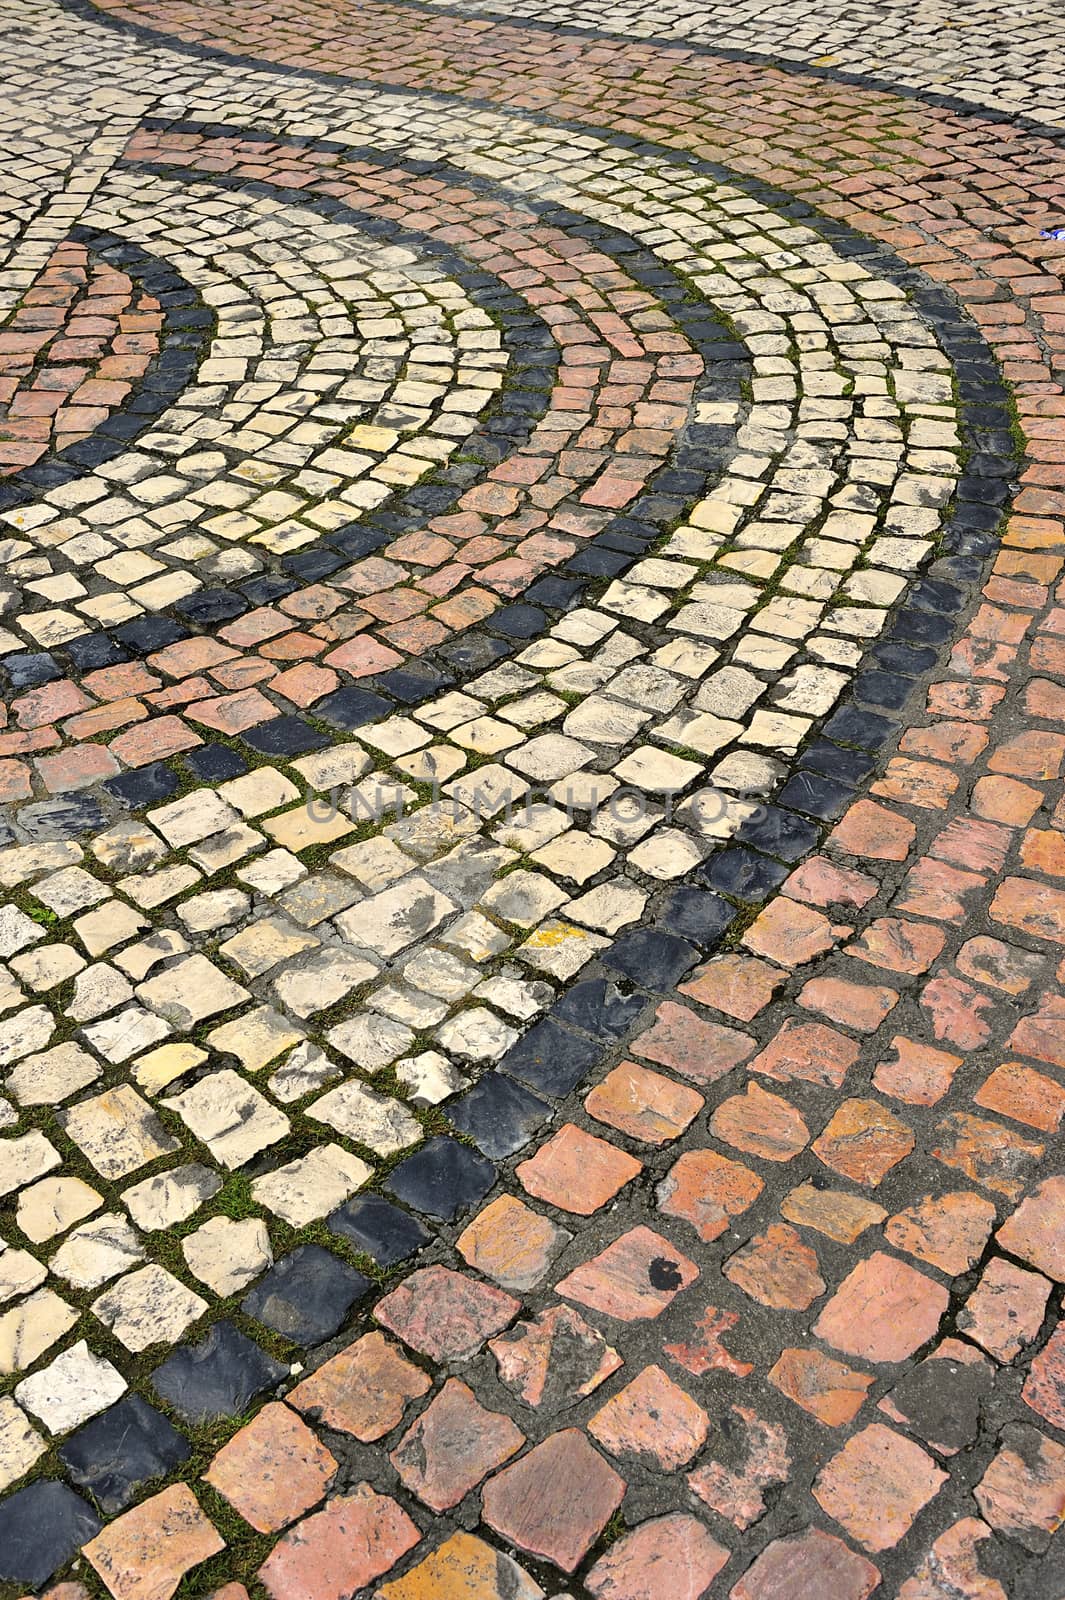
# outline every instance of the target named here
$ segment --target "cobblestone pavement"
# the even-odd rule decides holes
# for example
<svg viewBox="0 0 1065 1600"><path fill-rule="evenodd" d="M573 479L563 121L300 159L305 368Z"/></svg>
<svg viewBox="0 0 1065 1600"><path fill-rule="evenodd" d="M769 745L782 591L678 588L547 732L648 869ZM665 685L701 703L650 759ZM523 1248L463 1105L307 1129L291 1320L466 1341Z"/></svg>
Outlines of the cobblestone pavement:
<svg viewBox="0 0 1065 1600"><path fill-rule="evenodd" d="M930 44L897 6L736 11L553 6L532 20L422 5L172 0L4 0L0 247L0 1197L0 1597L184 1600L580 1600L1062 1600L1065 1595L1065 1188L1058 1131L1065 1108L1065 392L1065 161L1054 133L1061 27L1045 8L919 10ZM782 49L818 70L757 62Z"/></svg>

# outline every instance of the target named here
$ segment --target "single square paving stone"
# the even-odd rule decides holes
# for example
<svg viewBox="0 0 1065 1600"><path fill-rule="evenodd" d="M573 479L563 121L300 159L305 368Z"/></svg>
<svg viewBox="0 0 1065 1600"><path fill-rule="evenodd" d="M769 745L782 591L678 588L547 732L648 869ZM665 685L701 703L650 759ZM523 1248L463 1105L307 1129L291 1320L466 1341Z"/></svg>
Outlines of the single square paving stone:
<svg viewBox="0 0 1065 1600"><path fill-rule="evenodd" d="M275 1532L293 1521L322 1499L337 1472L337 1461L313 1433L287 1406L274 1402L267 1405L216 1454L204 1477L259 1533Z"/></svg>
<svg viewBox="0 0 1065 1600"><path fill-rule="evenodd" d="M243 731L242 741L258 754L294 758L320 750L330 743L329 736L295 716L280 716Z"/></svg>
<svg viewBox="0 0 1065 1600"><path fill-rule="evenodd" d="M332 1499L323 1510L305 1519L284 1535L259 1571L258 1578L272 1600L348 1600L357 1593L369 1593L368 1586L388 1570L421 1540L418 1528L392 1498L376 1493L368 1483L359 1483L349 1493Z"/></svg>
<svg viewBox="0 0 1065 1600"><path fill-rule="evenodd" d="M447 1114L457 1131L471 1137L485 1156L498 1161L522 1148L531 1141L540 1127L553 1113L550 1104L495 1070L481 1078L470 1091L447 1106Z"/></svg>
<svg viewBox="0 0 1065 1600"><path fill-rule="evenodd" d="M187 1484L174 1484L109 1524L84 1550L85 1557L104 1582L115 1600L156 1600L172 1595L186 1573L226 1548L225 1542L205 1514Z"/></svg>
<svg viewBox="0 0 1065 1600"><path fill-rule="evenodd" d="M679 1291L689 1286L699 1275L698 1267L660 1235L642 1225L623 1234L596 1256L575 1269L557 1285L558 1294L625 1321L657 1317L672 1301Z"/></svg>
<svg viewBox="0 0 1065 1600"><path fill-rule="evenodd" d="M353 1198L333 1212L326 1221L331 1232L350 1241L356 1249L370 1256L379 1267L388 1268L407 1258L431 1239L432 1234L419 1220L377 1195L361 1195Z"/></svg>
<svg viewBox="0 0 1065 1600"><path fill-rule="evenodd" d="M484 1520L509 1543L551 1562L571 1574L602 1531L625 1495L626 1481L608 1465L578 1429L568 1429L550 1436L526 1455L491 1479L483 1491Z"/></svg>
<svg viewBox="0 0 1065 1600"><path fill-rule="evenodd" d="M552 1007L551 1018L605 1039L619 1038L634 1025L649 1002L643 993L625 994L615 981L598 978L578 982Z"/></svg>
<svg viewBox="0 0 1065 1600"><path fill-rule="evenodd" d="M499 1070L519 1080L533 1089L560 1099L570 1093L601 1059L604 1046L570 1032L549 1017L531 1029L513 1046L499 1062Z"/></svg>
<svg viewBox="0 0 1065 1600"><path fill-rule="evenodd" d="M472 1534L460 1532L454 1534L401 1578L385 1584L376 1592L380 1600L543 1600L544 1590L511 1558Z"/></svg>
<svg viewBox="0 0 1065 1600"><path fill-rule="evenodd" d="M156 1262L150 1263L119 1280L94 1301L92 1309L97 1316L131 1352L138 1353L157 1343L174 1344L182 1335L208 1308L207 1303Z"/></svg>
<svg viewBox="0 0 1065 1600"><path fill-rule="evenodd" d="M42 1480L29 1485L0 1503L0 1580L36 1589L42 1586L75 1555L84 1543L99 1532L102 1524L91 1506L67 1486L54 1480Z"/></svg>
<svg viewBox="0 0 1065 1600"><path fill-rule="evenodd" d="M525 1435L506 1415L483 1408L471 1389L460 1380L450 1377L389 1455L391 1461L405 1486L433 1511L440 1513L458 1504L489 1473L507 1461L525 1442Z"/></svg>
<svg viewBox="0 0 1065 1600"><path fill-rule="evenodd" d="M178 1349L153 1372L151 1383L157 1395L172 1407L182 1420L195 1424L239 1416L257 1396L274 1387L288 1375L288 1368L265 1353L258 1345L226 1320L214 1324L200 1345L185 1345Z"/></svg>
<svg viewBox="0 0 1065 1600"><path fill-rule="evenodd" d="M669 991L699 959L699 951L686 940L653 928L644 928L622 935L602 957L604 964L618 971L647 989Z"/></svg>
<svg viewBox="0 0 1065 1600"><path fill-rule="evenodd" d="M788 875L788 868L781 863L746 848L736 847L716 854L702 871L706 881L712 888L742 901L759 903L780 886Z"/></svg>
<svg viewBox="0 0 1065 1600"><path fill-rule="evenodd" d="M112 1517L136 1499L142 1486L153 1479L167 1475L191 1456L191 1446L166 1418L137 1395L131 1393L73 1434L58 1450L59 1457L74 1483L89 1492L105 1514Z"/></svg>
<svg viewBox="0 0 1065 1600"><path fill-rule="evenodd" d="M871 1562L853 1550L841 1539L813 1526L800 1533L774 1540L758 1556L731 1591L730 1600L802 1600L815 1595L831 1596L831 1600L866 1600L881 1583L881 1573Z"/></svg>
<svg viewBox="0 0 1065 1600"><path fill-rule="evenodd" d="M594 1596L607 1600L667 1600L702 1600L712 1581L728 1561L730 1552L715 1541L706 1526L693 1516L679 1512L649 1520L613 1544L586 1575L585 1585Z"/></svg>
<svg viewBox="0 0 1065 1600"><path fill-rule="evenodd" d="M397 1346L377 1331L364 1335L321 1366L287 1395L287 1402L322 1426L351 1434L365 1444L383 1437L400 1422L410 1401L423 1395L432 1387L429 1376L405 1358Z"/></svg>
<svg viewBox="0 0 1065 1600"><path fill-rule="evenodd" d="M127 1389L125 1380L110 1362L94 1354L83 1339L63 1352L45 1368L25 1379L16 1387L16 1398L26 1411L44 1424L53 1436L66 1434L117 1400Z"/></svg>
<svg viewBox="0 0 1065 1600"><path fill-rule="evenodd" d="M394 1169L384 1187L412 1208L444 1221L450 1221L461 1212L480 1203L495 1181L495 1168L491 1161L446 1136L436 1136Z"/></svg>
<svg viewBox="0 0 1065 1600"><path fill-rule="evenodd" d="M512 1296L444 1266L419 1269L379 1302L373 1312L375 1319L419 1352L439 1362L460 1361L473 1357L489 1337L500 1332L520 1310L521 1302Z"/></svg>
<svg viewBox="0 0 1065 1600"><path fill-rule="evenodd" d="M321 1343L339 1330L353 1304L371 1289L370 1281L320 1246L306 1243L279 1260L242 1302L242 1311L275 1332L307 1349Z"/></svg>
<svg viewBox="0 0 1065 1600"><path fill-rule="evenodd" d="M920 1510L938 1493L948 1476L918 1444L875 1422L851 1437L821 1470L811 1491L822 1508L865 1548L876 1553L894 1547L906 1535Z"/></svg>
<svg viewBox="0 0 1065 1600"><path fill-rule="evenodd" d="M489 1204L466 1228L456 1241L456 1248L466 1263L508 1289L526 1290L535 1287L545 1276L552 1260L560 1253L572 1236L511 1195L503 1194Z"/></svg>
<svg viewBox="0 0 1065 1600"><path fill-rule="evenodd" d="M668 931L700 946L703 951L715 944L737 916L737 910L727 901L711 891L681 884L670 892L656 914L656 921Z"/></svg>

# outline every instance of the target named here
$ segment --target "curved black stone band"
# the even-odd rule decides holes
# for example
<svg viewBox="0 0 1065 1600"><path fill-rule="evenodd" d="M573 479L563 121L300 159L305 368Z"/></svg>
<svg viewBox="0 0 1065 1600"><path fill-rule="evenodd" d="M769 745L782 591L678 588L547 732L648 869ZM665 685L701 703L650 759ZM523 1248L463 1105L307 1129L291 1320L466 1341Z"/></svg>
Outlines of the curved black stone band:
<svg viewBox="0 0 1065 1600"><path fill-rule="evenodd" d="M13 476L0 480L0 510L8 511L33 501L38 495L68 484L122 453L174 403L193 378L216 328L216 317L192 286L174 266L115 234L76 224L70 228L66 241L81 244L94 256L128 275L137 291L157 298L163 310L160 347L121 410L114 411L87 438L57 450L51 450Z"/></svg>

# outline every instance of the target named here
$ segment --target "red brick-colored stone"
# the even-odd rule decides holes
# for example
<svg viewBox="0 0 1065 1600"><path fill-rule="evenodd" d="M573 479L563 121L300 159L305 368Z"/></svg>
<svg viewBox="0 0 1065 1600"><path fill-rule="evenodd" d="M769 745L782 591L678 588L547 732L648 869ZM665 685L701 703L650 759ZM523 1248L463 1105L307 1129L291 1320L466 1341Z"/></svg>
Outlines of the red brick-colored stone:
<svg viewBox="0 0 1065 1600"><path fill-rule="evenodd" d="M1046 966L1045 957L990 937L976 936L963 945L955 958L955 965L965 976L1014 996L1022 994L1040 977Z"/></svg>
<svg viewBox="0 0 1065 1600"><path fill-rule="evenodd" d="M345 1600L386 1572L421 1540L417 1527L393 1499L376 1493L368 1483L360 1483L347 1493L330 1501L323 1510L295 1525L284 1535L258 1572L259 1580L272 1600Z"/></svg>
<svg viewBox="0 0 1065 1600"><path fill-rule="evenodd" d="M932 1337L949 1302L946 1290L923 1274L879 1250L852 1270L822 1311L813 1331L819 1338L848 1355L877 1362L901 1362Z"/></svg>
<svg viewBox="0 0 1065 1600"><path fill-rule="evenodd" d="M322 1499L337 1470L337 1462L307 1426L283 1404L269 1404L216 1454L204 1477L258 1532L273 1532L287 1525Z"/></svg>
<svg viewBox="0 0 1065 1600"><path fill-rule="evenodd" d="M766 1507L763 1490L788 1481L791 1465L784 1429L761 1417L748 1406L733 1405L730 1409L743 1431L745 1448L742 1468L734 1470L717 1461L705 1462L689 1475L688 1484L692 1491L715 1512L729 1520L739 1531L745 1531L764 1515ZM736 1429L730 1418L729 1434L735 1436Z"/></svg>
<svg viewBox="0 0 1065 1600"><path fill-rule="evenodd" d="M957 1328L998 1360L1005 1363L1013 1361L1026 1345L1036 1338L1042 1326L1052 1285L1042 1274L1026 1271L1013 1263L994 1256L988 1263L977 1286L958 1315Z"/></svg>
<svg viewBox="0 0 1065 1600"><path fill-rule="evenodd" d="M623 1460L632 1460L665 1472L675 1471L686 1465L703 1446L709 1429L709 1420L704 1410L658 1366L652 1365L645 1368L592 1416L587 1425L589 1433L612 1455Z"/></svg>
<svg viewBox="0 0 1065 1600"><path fill-rule="evenodd" d="M726 1231L732 1218L745 1212L760 1195L764 1187L763 1181L746 1167L728 1159L709 1149L697 1149L683 1153L657 1187L658 1208L668 1215L682 1218L693 1226L703 1240L709 1242Z"/></svg>
<svg viewBox="0 0 1065 1600"><path fill-rule="evenodd" d="M681 1135L705 1104L703 1097L694 1090L629 1061L622 1061L586 1097L584 1104L589 1115L631 1137L655 1145L668 1143Z"/></svg>
<svg viewBox="0 0 1065 1600"><path fill-rule="evenodd" d="M976 1549L977 1543L992 1537L990 1529L978 1518L962 1518L935 1541L913 1576L900 1587L898 1600L1008 1600L1006 1592L998 1582L980 1571Z"/></svg>
<svg viewBox="0 0 1065 1600"><path fill-rule="evenodd" d="M871 1187L877 1186L891 1169L907 1156L915 1146L915 1136L910 1126L875 1100L853 1099L842 1103L810 1148L826 1166L855 1182Z"/></svg>
<svg viewBox="0 0 1065 1600"><path fill-rule="evenodd" d="M805 862L790 875L782 887L782 893L805 903L822 907L840 906L849 910L861 908L877 895L879 885L875 879L864 873L841 866L822 855L815 855Z"/></svg>
<svg viewBox="0 0 1065 1600"><path fill-rule="evenodd" d="M667 1001L658 1006L653 1026L634 1040L630 1048L639 1056L666 1066L699 1083L712 1083L741 1062L747 1059L756 1047L755 1041L747 1034L718 1023L698 1018L689 1008Z"/></svg>
<svg viewBox="0 0 1065 1600"><path fill-rule="evenodd" d="M381 1600L542 1600L543 1591L519 1564L483 1540L465 1532L457 1532L401 1577L382 1585L374 1594Z"/></svg>
<svg viewBox="0 0 1065 1600"><path fill-rule="evenodd" d="M723 1270L726 1277L750 1297L775 1310L805 1310L824 1292L826 1285L820 1273L817 1255L812 1248L804 1243L796 1230L786 1224L773 1224L762 1234L756 1235L729 1259Z"/></svg>
<svg viewBox="0 0 1065 1600"><path fill-rule="evenodd" d="M729 954L714 959L697 969L691 980L680 985L680 991L705 1005L713 1007L741 1021L751 1021L772 999L775 991L786 979L786 973L760 960L735 954Z"/></svg>
<svg viewBox="0 0 1065 1600"><path fill-rule="evenodd" d="M966 871L930 857L918 861L908 874L899 893L892 903L895 909L916 915L957 924L962 923L970 912L966 900L984 888L985 880L981 875Z"/></svg>
<svg viewBox="0 0 1065 1600"><path fill-rule="evenodd" d="M866 1600L880 1584L881 1574L875 1566L837 1537L811 1526L796 1534L772 1540L730 1591L730 1600L811 1600L820 1596L834 1600Z"/></svg>
<svg viewBox="0 0 1065 1600"><path fill-rule="evenodd" d="M115 1600L170 1600L185 1574L225 1548L225 1542L202 1510L188 1485L176 1483L112 1521L83 1548L83 1554Z"/></svg>
<svg viewBox="0 0 1065 1600"><path fill-rule="evenodd" d="M1065 1113L1065 1087L1043 1074L1016 1062L1007 1062L996 1068L975 1093L974 1100L976 1104L1044 1132L1056 1132Z"/></svg>
<svg viewBox="0 0 1065 1600"><path fill-rule="evenodd" d="M920 1446L876 1422L852 1437L819 1473L812 1492L822 1508L862 1545L874 1552L892 1548L905 1536L919 1511L934 1498L947 1477Z"/></svg>
<svg viewBox="0 0 1065 1600"><path fill-rule="evenodd" d="M803 965L835 946L837 935L834 925L822 913L785 896L778 896L760 913L742 938L743 945L757 955L786 967Z"/></svg>
<svg viewBox="0 0 1065 1600"><path fill-rule="evenodd" d="M461 1361L475 1354L488 1337L504 1328L521 1307L511 1295L440 1265L418 1269L380 1301L374 1311L375 1318L413 1348L437 1361Z"/></svg>
<svg viewBox="0 0 1065 1600"><path fill-rule="evenodd" d="M873 1086L882 1092L906 1103L925 1106L934 1104L949 1091L954 1075L965 1059L897 1034L890 1042L896 1057L878 1062L872 1080Z"/></svg>
<svg viewBox="0 0 1065 1600"><path fill-rule="evenodd" d="M993 1528L1035 1552L1046 1550L1052 1536L1065 1523L1065 1448L1028 1424L1012 1424L1003 1429L1000 1449L973 1492L985 1519Z"/></svg>
<svg viewBox="0 0 1065 1600"><path fill-rule="evenodd" d="M865 1230L882 1222L887 1214L883 1207L848 1191L831 1189L824 1185L807 1182L790 1191L780 1203L781 1214L791 1221L814 1230L840 1243L853 1244Z"/></svg>
<svg viewBox="0 0 1065 1600"><path fill-rule="evenodd" d="M588 1395L623 1365L621 1358L597 1330L591 1327L571 1306L555 1304L528 1322L522 1322L488 1343L497 1363L500 1381L526 1405L550 1413L561 1411Z"/></svg>
<svg viewBox="0 0 1065 1600"><path fill-rule="evenodd" d="M978 1050L990 1038L991 1024L988 1015L993 1009L994 999L960 979L947 974L940 974L925 985L921 993L920 1005L930 1015L933 1035L936 1039L964 1051Z"/></svg>
<svg viewBox="0 0 1065 1600"><path fill-rule="evenodd" d="M677 1512L647 1521L615 1543L594 1565L584 1580L585 1586L597 1600L670 1600L701 1600L729 1558L729 1551L716 1542L704 1524L688 1514Z"/></svg>
<svg viewBox="0 0 1065 1600"><path fill-rule="evenodd" d="M1018 1199L1024 1190L1029 1173L1044 1152L1044 1145L1026 1139L1007 1126L957 1111L944 1118L936 1127L937 1142L932 1145L932 1155L943 1164L961 1171L973 1181L1012 1200Z"/></svg>
<svg viewBox="0 0 1065 1600"><path fill-rule="evenodd" d="M439 1513L458 1504L488 1473L500 1466L520 1449L526 1438L508 1416L484 1409L468 1385L451 1377L388 1456L405 1486L431 1509Z"/></svg>
<svg viewBox="0 0 1065 1600"><path fill-rule="evenodd" d="M692 1329L697 1338L691 1343L680 1342L663 1345L663 1354L695 1376L702 1376L713 1370L723 1370L738 1378L747 1377L753 1370L752 1364L737 1359L723 1345L723 1336L738 1325L740 1321L738 1314L708 1305Z"/></svg>
<svg viewBox="0 0 1065 1600"><path fill-rule="evenodd" d="M1022 1397L1032 1410L1059 1429L1065 1428L1065 1320L1057 1325L1044 1349L1033 1358L1029 1374L1022 1389Z"/></svg>
<svg viewBox="0 0 1065 1600"><path fill-rule="evenodd" d="M535 1287L545 1276L552 1260L558 1255L570 1238L567 1232L510 1195L502 1195L488 1205L466 1228L456 1241L456 1248L467 1264L494 1280L504 1288L522 1291Z"/></svg>
<svg viewBox="0 0 1065 1600"><path fill-rule="evenodd" d="M926 971L943 950L946 940L942 930L930 924L913 922L907 919L887 917L874 920L860 937L845 947L844 953L890 971L906 975L918 975Z"/></svg>
<svg viewBox="0 0 1065 1600"><path fill-rule="evenodd" d="M936 1267L952 1276L965 1272L981 1255L995 1223L995 1207L991 1202L970 1191L956 1191L935 1196L927 1195L891 1218L884 1226L885 1237L897 1248Z"/></svg>
<svg viewBox="0 0 1065 1600"><path fill-rule="evenodd" d="M608 1142L584 1131L573 1124L566 1124L527 1160L517 1165L516 1175L527 1193L571 1213L588 1216L611 1200L642 1171L642 1163Z"/></svg>
<svg viewBox="0 0 1065 1600"><path fill-rule="evenodd" d="M750 1061L749 1070L781 1082L799 1080L837 1089L841 1087L848 1072L858 1059L860 1047L856 1041L820 1023L810 1023L787 1019L767 1046Z"/></svg>
<svg viewBox="0 0 1065 1600"><path fill-rule="evenodd" d="M364 1443L378 1439L398 1424L410 1400L423 1395L431 1386L429 1378L379 1332L365 1334L301 1382L288 1396L289 1403L330 1428L351 1434Z"/></svg>
<svg viewBox="0 0 1065 1600"><path fill-rule="evenodd" d="M836 977L820 977L809 980L798 995L798 1003L807 1009L821 1012L832 1020L867 1033L875 1032L899 1000L898 991L883 985L854 983Z"/></svg>
<svg viewBox="0 0 1065 1600"><path fill-rule="evenodd" d="M721 1104L710 1119L710 1128L716 1137L742 1151L776 1162L789 1162L804 1149L809 1139L809 1130L800 1112L785 1098L764 1091L755 1083L749 1081L744 1094L732 1096Z"/></svg>
<svg viewBox="0 0 1065 1600"><path fill-rule="evenodd" d="M625 1495L625 1483L578 1430L570 1429L554 1434L489 1481L483 1492L483 1520L507 1541L571 1574L590 1548Z"/></svg>
<svg viewBox="0 0 1065 1600"><path fill-rule="evenodd" d="M988 766L991 771L1005 774L1013 778L1046 781L1059 777L1065 757L1065 736L1040 729L1030 728L1018 733L999 746L988 759Z"/></svg>
<svg viewBox="0 0 1065 1600"><path fill-rule="evenodd" d="M689 1286L699 1275L697 1266L651 1229L639 1225L622 1235L597 1255L576 1268L557 1285L559 1294L624 1321L656 1317L670 1304L680 1290Z"/></svg>
<svg viewBox="0 0 1065 1600"><path fill-rule="evenodd" d="M1041 791L1009 777L987 776L979 779L974 786L970 802L971 807L978 817L1014 828L1026 826L1043 803L1044 797Z"/></svg>
<svg viewBox="0 0 1065 1600"><path fill-rule="evenodd" d="M960 782L959 776L948 768L928 762L896 757L889 761L884 777L871 785L871 792L903 804L923 809L944 810L957 790Z"/></svg>
<svg viewBox="0 0 1065 1600"><path fill-rule="evenodd" d="M1007 1219L995 1236L1002 1248L1059 1282L1065 1282L1065 1176L1051 1176L1042 1182Z"/></svg>
<svg viewBox="0 0 1065 1600"><path fill-rule="evenodd" d="M874 1378L832 1358L815 1349L785 1348L767 1375L769 1381L790 1399L827 1426L841 1426L851 1421L861 1408Z"/></svg>
<svg viewBox="0 0 1065 1600"><path fill-rule="evenodd" d="M1052 991L1042 997L1038 1010L1018 1022L1008 1040L1011 1049L1065 1070L1065 995Z"/></svg>
<svg viewBox="0 0 1065 1600"><path fill-rule="evenodd" d="M875 802L862 799L853 804L829 837L828 843L853 855L888 861L905 861L916 839L916 827L909 819Z"/></svg>

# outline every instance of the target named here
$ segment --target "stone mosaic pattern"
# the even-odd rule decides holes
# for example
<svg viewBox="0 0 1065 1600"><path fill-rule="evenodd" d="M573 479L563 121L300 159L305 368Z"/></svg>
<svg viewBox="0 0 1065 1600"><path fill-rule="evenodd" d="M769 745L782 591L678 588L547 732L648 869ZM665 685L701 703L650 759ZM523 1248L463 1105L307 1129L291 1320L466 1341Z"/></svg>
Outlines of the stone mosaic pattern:
<svg viewBox="0 0 1065 1600"><path fill-rule="evenodd" d="M12 168L2 182L0 772L0 1595L155 1597L688 1596L1054 1600L1065 1502L1061 981L1065 664L1061 658L1062 466L1060 153L1047 136L825 75L809 76L631 41L624 11L601 12L595 38L415 8L31 2L4 33Z"/></svg>

